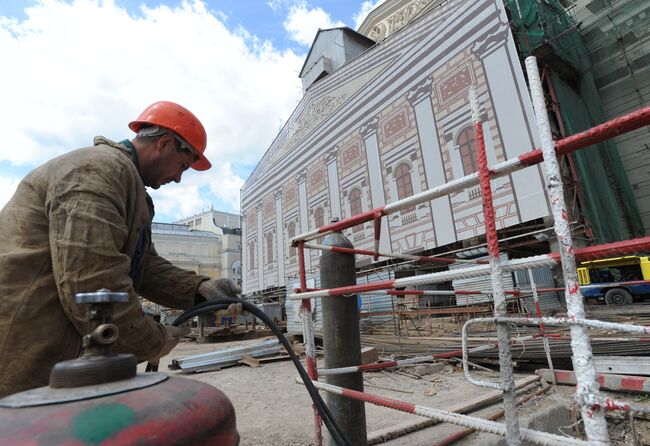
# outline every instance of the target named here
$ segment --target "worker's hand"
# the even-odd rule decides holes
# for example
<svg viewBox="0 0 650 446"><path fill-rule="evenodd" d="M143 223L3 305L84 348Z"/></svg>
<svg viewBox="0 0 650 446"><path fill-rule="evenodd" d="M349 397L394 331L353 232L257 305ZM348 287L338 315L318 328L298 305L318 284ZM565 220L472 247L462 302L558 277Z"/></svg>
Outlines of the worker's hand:
<svg viewBox="0 0 650 446"><path fill-rule="evenodd" d="M149 360L150 363L154 363L154 361L159 361L159 359L169 354L173 349L179 342L182 337L187 335L192 331L187 327L177 327L169 325L162 325L166 333L165 342L162 348L156 357Z"/></svg>
<svg viewBox="0 0 650 446"><path fill-rule="evenodd" d="M236 318L238 315L247 316L249 312L243 311L243 305L240 303L233 303L228 306L226 310L220 310L216 313L218 318L229 317Z"/></svg>
<svg viewBox="0 0 650 446"><path fill-rule="evenodd" d="M198 293L207 300L213 300L219 298L238 298L241 292L241 288L230 279L224 278L220 278L218 279L211 279L201 283L198 288Z"/></svg>

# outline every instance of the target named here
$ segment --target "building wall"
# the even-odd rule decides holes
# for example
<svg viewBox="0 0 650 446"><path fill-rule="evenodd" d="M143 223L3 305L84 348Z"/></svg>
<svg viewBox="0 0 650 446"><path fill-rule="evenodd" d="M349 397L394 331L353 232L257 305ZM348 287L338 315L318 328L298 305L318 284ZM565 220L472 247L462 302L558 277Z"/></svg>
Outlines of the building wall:
<svg viewBox="0 0 650 446"><path fill-rule="evenodd" d="M454 1L436 7L310 88L285 126L242 189L243 238L246 249L244 292L251 292L285 284L297 271L297 257L287 243L291 226L295 228L295 235L312 230L334 218L350 217L353 204L357 210L366 211L470 174L472 165L463 158L465 130L471 126L468 93L470 86L477 86L485 130L488 159L491 164L513 158L536 147L532 109L503 6L500 0ZM418 252L477 236L484 232L480 189L473 187L397 213L382 221L380 252ZM492 182L498 229L549 215L539 167L533 167ZM373 229L371 222L346 232L357 247L371 249ZM313 270L318 264L318 251L307 250L306 270Z"/></svg>
<svg viewBox="0 0 650 446"><path fill-rule="evenodd" d="M202 231L190 231L186 225L154 223L152 227L152 239L157 252L161 256L176 266L184 269L193 271L198 274L216 278L221 276L221 265L220 254L221 238L215 234Z"/></svg>
<svg viewBox="0 0 650 446"><path fill-rule="evenodd" d="M218 211L211 209L209 210L180 220L175 223L187 225L191 231L207 231L217 236L219 241L218 253L220 268L219 266L218 277L229 278L234 280L240 285L242 281L242 254L241 231L241 218L239 214Z"/></svg>

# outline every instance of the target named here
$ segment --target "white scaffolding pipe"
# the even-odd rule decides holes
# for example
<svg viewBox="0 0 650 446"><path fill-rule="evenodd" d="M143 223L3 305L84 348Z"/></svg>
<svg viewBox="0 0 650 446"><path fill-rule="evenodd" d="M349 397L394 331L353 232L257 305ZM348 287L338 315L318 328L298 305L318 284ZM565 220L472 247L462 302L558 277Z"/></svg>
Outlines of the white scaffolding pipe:
<svg viewBox="0 0 650 446"><path fill-rule="evenodd" d="M554 220L554 228L558 242L565 285L565 294L567 306L567 314L569 318L583 319L585 314L583 300L578 283L572 236L568 220L561 174L555 151L555 144L552 137L541 80L539 74L536 58L530 56L525 60L537 125L542 144L543 168ZM587 395L599 395L599 389L588 332L584 326L572 325L571 330L572 359L577 380L576 394L579 401L585 401ZM581 412L587 436L593 443L606 445L610 444L605 415L602 409L590 407L583 403Z"/></svg>

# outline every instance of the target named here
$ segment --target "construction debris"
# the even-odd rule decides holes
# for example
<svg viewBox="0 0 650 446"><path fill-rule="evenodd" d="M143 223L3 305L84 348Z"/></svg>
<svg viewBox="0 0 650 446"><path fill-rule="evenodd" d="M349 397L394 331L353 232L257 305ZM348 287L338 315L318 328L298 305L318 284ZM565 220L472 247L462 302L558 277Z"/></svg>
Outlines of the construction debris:
<svg viewBox="0 0 650 446"><path fill-rule="evenodd" d="M169 367L171 370L180 370L184 373L211 371L238 364L245 357L256 358L273 355L277 355L285 350L277 339L269 339L260 343L244 345L225 349L209 353L191 356L179 359L173 359Z"/></svg>

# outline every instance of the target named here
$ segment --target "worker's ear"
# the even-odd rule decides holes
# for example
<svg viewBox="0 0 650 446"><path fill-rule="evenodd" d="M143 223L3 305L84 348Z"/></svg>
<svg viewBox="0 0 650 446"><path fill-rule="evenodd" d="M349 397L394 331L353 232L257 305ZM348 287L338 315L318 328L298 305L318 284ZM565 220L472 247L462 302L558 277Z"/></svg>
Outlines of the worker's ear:
<svg viewBox="0 0 650 446"><path fill-rule="evenodd" d="M168 134L163 134L165 135L160 136L156 142L156 150L161 153L166 150L173 149L175 148L175 143L174 138L172 135Z"/></svg>

